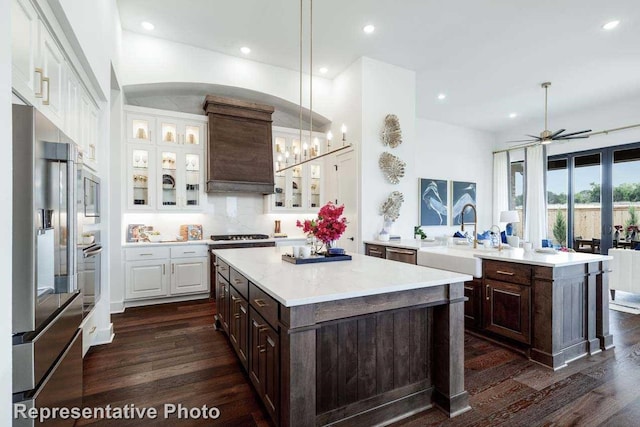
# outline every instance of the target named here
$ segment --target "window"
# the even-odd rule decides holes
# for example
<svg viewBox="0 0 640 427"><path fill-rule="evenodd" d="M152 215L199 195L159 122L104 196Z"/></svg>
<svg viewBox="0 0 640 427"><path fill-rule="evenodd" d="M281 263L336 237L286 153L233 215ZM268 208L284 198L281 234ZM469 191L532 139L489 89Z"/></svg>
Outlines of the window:
<svg viewBox="0 0 640 427"><path fill-rule="evenodd" d="M520 223L514 224L514 235L523 236L524 222L524 177L525 169L524 161L517 161L515 162L511 162L510 167L510 186L509 209L518 211L520 218Z"/></svg>
<svg viewBox="0 0 640 427"><path fill-rule="evenodd" d="M549 160L547 168L547 201L548 223L548 236L553 239L554 243L563 246L567 246L568 235L568 161L565 157L564 159Z"/></svg>

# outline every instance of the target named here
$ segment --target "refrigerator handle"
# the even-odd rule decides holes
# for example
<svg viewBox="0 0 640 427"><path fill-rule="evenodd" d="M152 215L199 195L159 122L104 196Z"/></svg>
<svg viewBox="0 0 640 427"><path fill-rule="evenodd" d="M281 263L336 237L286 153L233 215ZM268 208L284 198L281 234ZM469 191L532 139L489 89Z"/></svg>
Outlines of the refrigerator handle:
<svg viewBox="0 0 640 427"><path fill-rule="evenodd" d="M77 277L77 250L75 250L77 242L77 230L78 226L77 221L77 181L78 177L77 172L77 167L72 154L66 163L67 171L67 189L68 193L67 204L67 210L68 214L67 225L68 229L67 233L67 244L69 249L67 252L68 260L68 274L70 278L70 292L78 290Z"/></svg>

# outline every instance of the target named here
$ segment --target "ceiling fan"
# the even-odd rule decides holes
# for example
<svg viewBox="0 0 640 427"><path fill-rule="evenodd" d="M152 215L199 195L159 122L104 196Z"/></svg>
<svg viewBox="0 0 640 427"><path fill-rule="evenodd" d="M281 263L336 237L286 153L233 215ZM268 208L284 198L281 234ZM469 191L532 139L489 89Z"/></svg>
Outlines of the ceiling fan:
<svg viewBox="0 0 640 427"><path fill-rule="evenodd" d="M526 136L531 137L532 139L512 141L508 143L535 143L548 144L554 141L563 141L575 139L587 139L590 135L591 129L568 133L565 133L567 129L560 129L554 132L547 129L548 125L548 89L552 82L545 82L540 85L545 91L545 113L544 118L545 122L544 125L545 129L540 134L540 136L536 136L527 134Z"/></svg>

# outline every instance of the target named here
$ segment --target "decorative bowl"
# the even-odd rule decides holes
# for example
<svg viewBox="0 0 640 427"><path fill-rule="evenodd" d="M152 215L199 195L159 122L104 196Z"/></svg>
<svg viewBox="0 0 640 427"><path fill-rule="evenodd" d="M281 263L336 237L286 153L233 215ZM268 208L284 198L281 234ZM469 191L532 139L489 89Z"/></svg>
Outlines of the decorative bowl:
<svg viewBox="0 0 640 427"><path fill-rule="evenodd" d="M161 234L147 234L147 236L150 242L155 242L153 243L160 242L162 238Z"/></svg>

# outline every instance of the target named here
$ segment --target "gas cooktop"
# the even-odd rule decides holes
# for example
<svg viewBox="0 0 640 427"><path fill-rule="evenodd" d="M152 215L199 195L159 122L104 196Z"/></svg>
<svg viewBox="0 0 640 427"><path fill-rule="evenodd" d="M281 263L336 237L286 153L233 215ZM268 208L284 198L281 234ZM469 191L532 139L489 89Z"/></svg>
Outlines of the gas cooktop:
<svg viewBox="0 0 640 427"><path fill-rule="evenodd" d="M211 240L218 241L232 241L253 240L258 240L269 239L269 235L259 234L238 234L234 235L211 235Z"/></svg>

